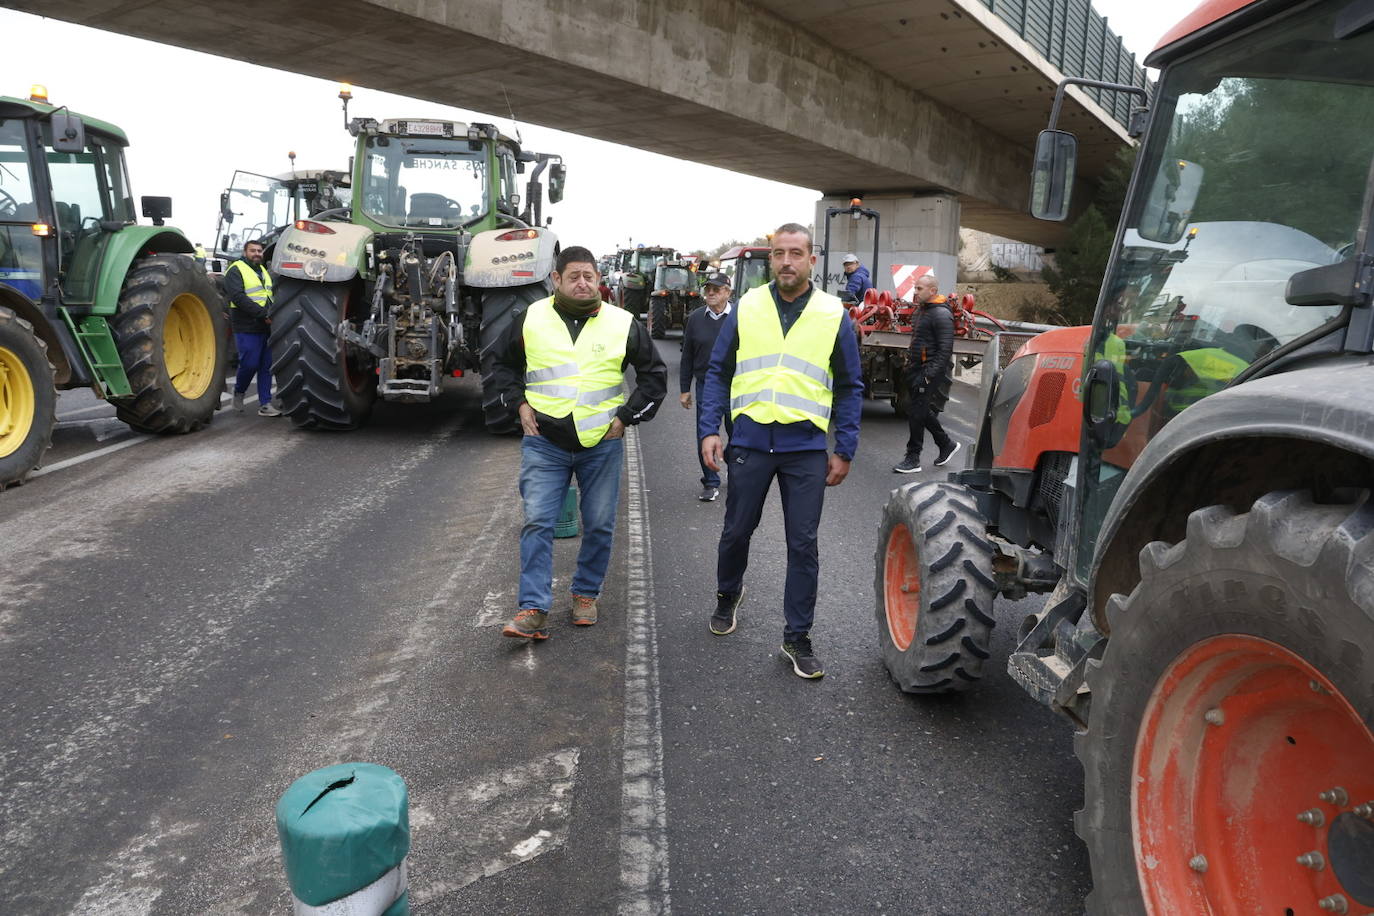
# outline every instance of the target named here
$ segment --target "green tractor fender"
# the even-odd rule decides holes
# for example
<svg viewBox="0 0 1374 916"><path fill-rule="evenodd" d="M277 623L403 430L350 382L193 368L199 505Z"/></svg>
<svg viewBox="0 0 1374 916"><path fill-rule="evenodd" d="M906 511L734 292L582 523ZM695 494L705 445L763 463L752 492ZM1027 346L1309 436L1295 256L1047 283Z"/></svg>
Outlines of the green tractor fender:
<svg viewBox="0 0 1374 916"><path fill-rule="evenodd" d="M111 316L116 313L123 285L133 263L137 259L151 254L172 253L194 254L195 248L179 230L166 226L130 225L113 234L108 243L96 291L93 314Z"/></svg>
<svg viewBox="0 0 1374 916"><path fill-rule="evenodd" d="M504 288L522 286L543 281L554 271L558 247L557 237L550 229L538 227L523 227L515 229L499 229L475 233L468 248L467 260L464 266L464 284L479 288Z"/></svg>
<svg viewBox="0 0 1374 916"><path fill-rule="evenodd" d="M361 274L367 277L366 248L375 233L369 228L345 222L325 221L315 223L331 231L326 232L306 231L292 227L285 230L276 242L271 269L278 276L328 283L348 281Z"/></svg>

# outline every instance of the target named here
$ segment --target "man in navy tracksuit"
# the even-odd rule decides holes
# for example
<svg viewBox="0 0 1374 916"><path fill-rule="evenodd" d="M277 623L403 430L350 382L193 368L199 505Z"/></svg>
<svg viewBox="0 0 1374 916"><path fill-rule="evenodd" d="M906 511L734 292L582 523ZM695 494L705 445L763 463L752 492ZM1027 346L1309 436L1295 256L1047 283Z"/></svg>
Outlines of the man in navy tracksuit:
<svg viewBox="0 0 1374 916"><path fill-rule="evenodd" d="M690 387L695 379L697 394L697 424L700 425L705 379L712 351L726 318L732 312L730 278L719 272L707 276L704 282L705 307L694 310L686 320L683 338L680 374L680 403L685 410L694 406ZM702 489L697 499L703 501L714 501L718 495L720 483L720 471L708 468L698 447L696 453L702 472ZM724 420L727 438L732 434L733 422L727 411Z"/></svg>
<svg viewBox="0 0 1374 916"><path fill-rule="evenodd" d="M820 678L825 671L810 642L819 575L818 532L825 489L844 481L857 448L864 385L853 323L837 297L814 288L809 277L815 261L810 233L804 226L789 222L774 232L770 260L773 282L744 294L720 331L701 393L702 407L698 431L706 467L716 469L727 459L730 467L725 517L718 549L716 610L710 621L710 631L721 636L734 632L752 534L760 520L771 482L777 477L782 504L788 558L783 600L785 620L782 652L800 678ZM727 414L736 422L727 454L717 429ZM834 426L834 453L827 456L827 429Z"/></svg>

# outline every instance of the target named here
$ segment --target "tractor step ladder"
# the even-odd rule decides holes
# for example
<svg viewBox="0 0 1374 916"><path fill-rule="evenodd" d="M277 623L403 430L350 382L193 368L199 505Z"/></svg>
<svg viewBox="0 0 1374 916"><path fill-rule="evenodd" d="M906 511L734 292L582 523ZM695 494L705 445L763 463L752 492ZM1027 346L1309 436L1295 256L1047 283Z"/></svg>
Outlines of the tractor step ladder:
<svg viewBox="0 0 1374 916"><path fill-rule="evenodd" d="M108 323L103 316L84 316L78 322L63 308L63 315L74 334L81 350L92 370L99 396L104 399L131 396L132 389L121 360Z"/></svg>

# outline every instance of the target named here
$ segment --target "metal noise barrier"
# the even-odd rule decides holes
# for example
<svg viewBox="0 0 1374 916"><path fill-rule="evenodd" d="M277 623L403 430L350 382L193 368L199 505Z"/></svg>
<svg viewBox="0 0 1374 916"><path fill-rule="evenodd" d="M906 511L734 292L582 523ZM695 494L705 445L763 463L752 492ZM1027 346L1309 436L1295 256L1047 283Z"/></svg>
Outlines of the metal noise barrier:
<svg viewBox="0 0 1374 916"><path fill-rule="evenodd" d="M406 858L410 843L407 788L399 775L385 766L359 762L323 767L297 779L279 799L275 811L284 869L292 891L294 916L409 916Z"/></svg>

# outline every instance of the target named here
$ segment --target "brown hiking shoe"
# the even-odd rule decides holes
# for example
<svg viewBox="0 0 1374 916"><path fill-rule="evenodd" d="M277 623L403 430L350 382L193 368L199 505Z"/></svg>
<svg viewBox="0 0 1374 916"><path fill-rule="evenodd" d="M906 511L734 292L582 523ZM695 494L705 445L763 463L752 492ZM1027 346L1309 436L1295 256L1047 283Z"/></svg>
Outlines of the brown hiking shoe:
<svg viewBox="0 0 1374 916"><path fill-rule="evenodd" d="M547 612L534 609L523 609L518 611L510 623L503 628L502 635L509 637L532 639L540 640L548 638L547 623Z"/></svg>
<svg viewBox="0 0 1374 916"><path fill-rule="evenodd" d="M572 595L572 624L579 626L590 626L596 624L598 617L597 598L588 596Z"/></svg>

